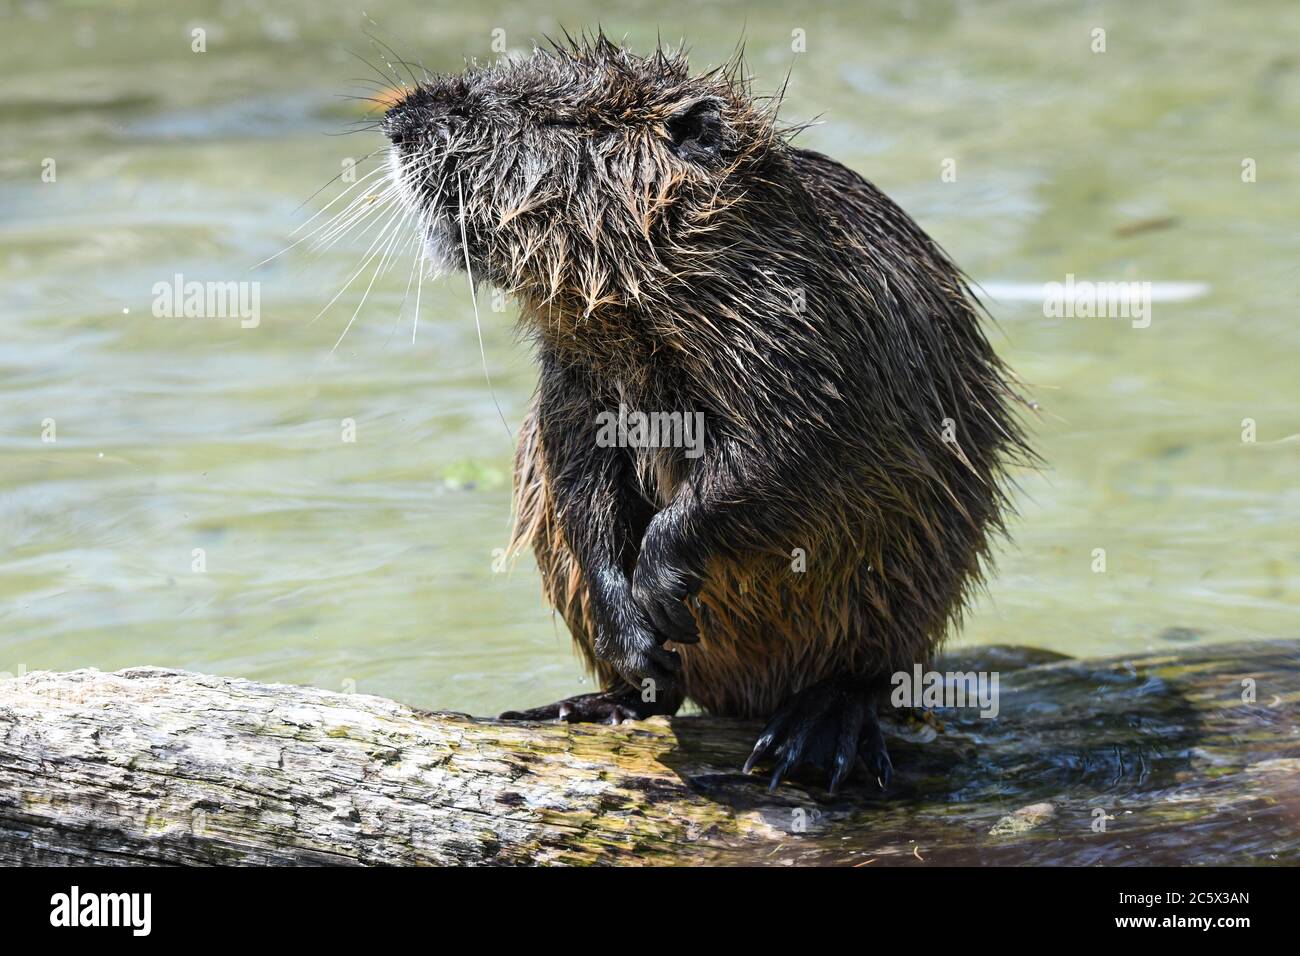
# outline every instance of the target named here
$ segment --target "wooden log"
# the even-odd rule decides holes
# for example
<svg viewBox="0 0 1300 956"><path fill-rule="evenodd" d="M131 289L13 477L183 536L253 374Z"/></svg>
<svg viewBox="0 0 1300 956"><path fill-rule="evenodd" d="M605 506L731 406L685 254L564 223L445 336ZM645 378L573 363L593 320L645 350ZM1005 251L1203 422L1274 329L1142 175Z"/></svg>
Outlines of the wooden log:
<svg viewBox="0 0 1300 956"><path fill-rule="evenodd" d="M56 864L686 864L1223 863L1300 862L1300 643L1278 641L1204 647L1098 661L1052 660L1050 655L989 647L940 668L1000 672L999 717L984 720L973 711L942 711L943 733L924 723L904 724L890 743L898 777L887 795L864 779L832 799L815 782L786 784L769 794L762 778L738 773L758 730L755 724L694 716L611 726L514 724L420 711L389 700L144 667L115 672L35 673L0 681L0 862Z"/></svg>

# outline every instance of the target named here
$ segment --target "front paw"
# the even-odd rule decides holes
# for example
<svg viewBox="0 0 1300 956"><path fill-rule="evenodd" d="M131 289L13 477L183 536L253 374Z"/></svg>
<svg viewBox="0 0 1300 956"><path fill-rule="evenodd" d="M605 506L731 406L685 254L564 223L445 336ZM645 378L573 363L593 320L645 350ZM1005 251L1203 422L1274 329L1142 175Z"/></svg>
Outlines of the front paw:
<svg viewBox="0 0 1300 956"><path fill-rule="evenodd" d="M698 625L688 604L699 591L702 583L701 578L693 572L662 558L657 559L643 554L634 571L631 584L633 600L650 622L661 642L669 640L683 644L693 644L699 641Z"/></svg>
<svg viewBox="0 0 1300 956"><path fill-rule="evenodd" d="M645 699L651 701L668 698L678 692L682 661L678 654L662 646L662 641L653 630L641 623L621 629L618 640L598 653Z"/></svg>

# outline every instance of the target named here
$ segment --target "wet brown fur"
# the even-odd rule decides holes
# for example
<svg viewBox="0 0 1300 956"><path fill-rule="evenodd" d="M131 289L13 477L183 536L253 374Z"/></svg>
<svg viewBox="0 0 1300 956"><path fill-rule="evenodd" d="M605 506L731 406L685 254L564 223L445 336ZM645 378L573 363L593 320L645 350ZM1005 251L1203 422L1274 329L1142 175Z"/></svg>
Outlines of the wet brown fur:
<svg viewBox="0 0 1300 956"><path fill-rule="evenodd" d="M390 128L415 192L427 200L422 225L433 241L454 244L461 224L476 274L513 293L542 362L542 385L520 433L515 470L515 551L532 547L548 599L567 624L588 667L606 688L637 677L609 655L593 589L571 537L590 549L615 534L614 561L630 581L642 559L642 541L675 518L665 551L684 562L699 556L698 644L679 644L682 691L707 712L748 717L768 716L795 692L825 678L849 674L875 679L929 660L981 580L991 534L1003 526L1005 467L1030 457L1012 409L1022 399L980 329L979 312L960 272L908 216L870 183L827 157L794 147L776 121L776 101L754 98L737 61L692 77L684 54L659 51L642 59L599 37L434 83L396 112ZM703 410L706 423L705 457L690 461L678 449L608 450L616 459L592 459L593 414L620 404L644 410ZM557 488L556 462L593 462L610 469L611 492L574 497ZM716 153L690 153L669 129L679 117L716 111L721 125ZM439 131L409 144L398 124ZM448 119L449 103L467 103L465 124Z"/></svg>

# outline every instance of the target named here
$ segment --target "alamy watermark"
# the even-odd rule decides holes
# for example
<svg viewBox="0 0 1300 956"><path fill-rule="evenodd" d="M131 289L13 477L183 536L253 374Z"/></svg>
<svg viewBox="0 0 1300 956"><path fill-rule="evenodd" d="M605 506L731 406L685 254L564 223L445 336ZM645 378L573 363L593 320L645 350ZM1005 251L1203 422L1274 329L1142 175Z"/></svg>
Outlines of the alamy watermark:
<svg viewBox="0 0 1300 956"><path fill-rule="evenodd" d="M598 447L613 447L643 449L654 448L683 448L687 459L697 459L703 454L704 429L704 412L659 411L647 412L629 410L626 404L620 403L617 413L610 411L599 412L596 417L597 432L596 441Z"/></svg>
<svg viewBox="0 0 1300 956"><path fill-rule="evenodd" d="M56 927L130 927L134 936L148 936L151 931L151 893L143 893L82 893L77 885L73 885L68 893L56 893L51 898L50 925Z"/></svg>
<svg viewBox="0 0 1300 956"><path fill-rule="evenodd" d="M896 671L891 677L892 690L890 700L894 708L979 708L981 718L995 718L999 712L999 672L948 672L926 671L918 662L911 671Z"/></svg>
<svg viewBox="0 0 1300 956"><path fill-rule="evenodd" d="M260 324L260 281L201 282L196 280L186 281L182 273L176 273L170 282L162 281L155 283L151 290L153 295L152 314L156 317L219 318L239 318L242 329L255 328Z"/></svg>
<svg viewBox="0 0 1300 956"><path fill-rule="evenodd" d="M1045 283L1043 290L1043 316L1050 318L1097 317L1130 319L1133 328L1147 328L1151 321L1152 282L1093 282L1087 280L1076 282L1074 274L1068 272L1064 283L1053 282Z"/></svg>

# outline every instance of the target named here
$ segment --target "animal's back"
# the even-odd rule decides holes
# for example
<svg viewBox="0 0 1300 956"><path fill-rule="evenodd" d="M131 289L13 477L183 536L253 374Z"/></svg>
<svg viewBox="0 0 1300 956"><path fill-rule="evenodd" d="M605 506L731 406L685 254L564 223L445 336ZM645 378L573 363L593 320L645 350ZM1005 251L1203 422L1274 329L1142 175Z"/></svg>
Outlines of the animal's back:
<svg viewBox="0 0 1300 956"><path fill-rule="evenodd" d="M685 694L708 712L732 716L765 717L800 689L840 674L889 674L931 657L980 572L988 523L998 515L997 448L1015 434L1004 408L1010 396L960 274L921 229L887 197L857 174L821 154L796 149L791 155L823 231L805 241L833 244L844 256L845 287L816 290L818 300L837 302L836 318L862 324L861 334L809 337L808 348L842 347L847 366L861 362L861 390L843 389L831 420L804 423L799 440L821 444L830 471L784 489L806 520L761 530L763 546L712 557L694 607L700 643L680 646ZM596 653L586 582L561 529L538 428L539 407L534 403L521 430L515 473L517 521L513 548L533 546L547 598L565 620L586 663L605 687L619 677ZM871 344L897 334L890 360L914 365L897 395L874 393L869 383L890 380ZM644 486L635 450L624 448L630 493L642 496L649 514L675 490ZM659 394L656 407L684 407L697 396ZM690 463L676 456L665 472L690 481ZM964 413L960 405L971 400L999 414ZM717 421L705 421L711 439L719 430ZM952 440L944 438L945 418L953 423Z"/></svg>

